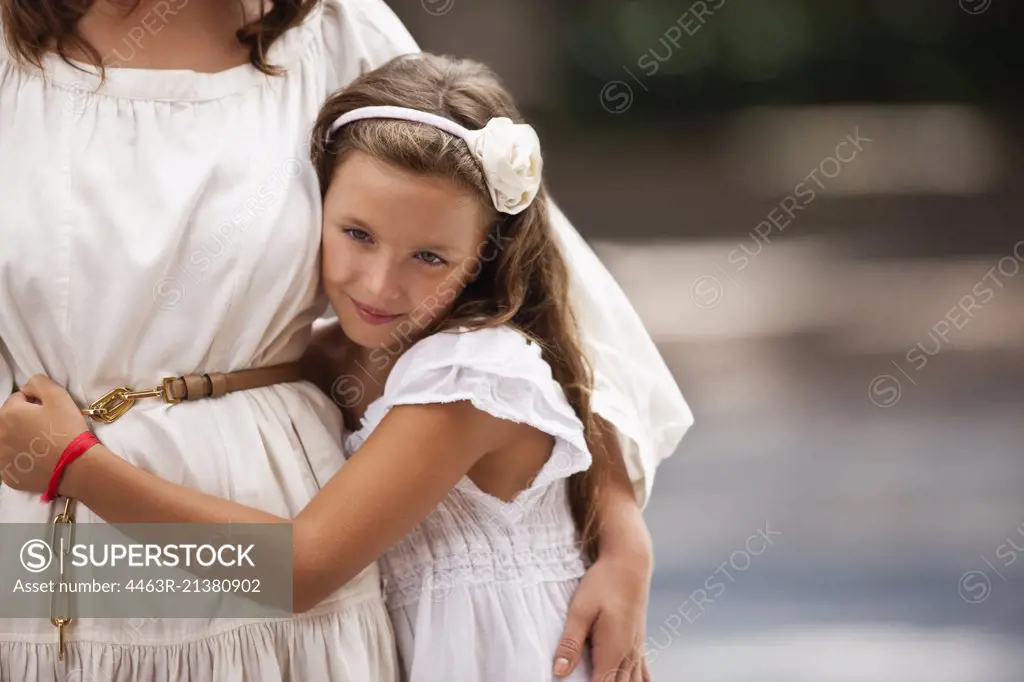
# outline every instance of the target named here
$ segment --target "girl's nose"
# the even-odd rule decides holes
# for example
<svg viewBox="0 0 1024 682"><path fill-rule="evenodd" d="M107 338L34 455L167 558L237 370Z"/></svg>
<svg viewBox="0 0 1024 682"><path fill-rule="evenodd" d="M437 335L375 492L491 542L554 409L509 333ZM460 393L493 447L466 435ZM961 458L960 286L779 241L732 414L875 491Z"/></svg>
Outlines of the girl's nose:
<svg viewBox="0 0 1024 682"><path fill-rule="evenodd" d="M374 260L369 269L365 273L365 286L367 293L373 296L377 304L395 300L400 297L402 288L400 278L400 272L398 266L385 256ZM367 301L366 305L374 305L374 302Z"/></svg>

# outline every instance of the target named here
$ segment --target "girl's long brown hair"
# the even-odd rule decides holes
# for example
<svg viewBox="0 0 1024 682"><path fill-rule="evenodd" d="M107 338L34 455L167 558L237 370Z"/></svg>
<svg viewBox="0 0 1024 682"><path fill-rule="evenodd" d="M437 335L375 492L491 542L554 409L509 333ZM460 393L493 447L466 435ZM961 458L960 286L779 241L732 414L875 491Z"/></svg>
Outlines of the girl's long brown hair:
<svg viewBox="0 0 1024 682"><path fill-rule="evenodd" d="M44 55L52 50L70 63L70 53L76 49L89 56L89 61L100 66L103 72L102 57L94 46L80 36L77 29L79 21L93 5L94 0L0 0L0 21L3 25L5 44L15 58L41 68ZM272 9L236 31L238 41L249 48L250 63L262 72L272 75L279 73L279 69L267 61L267 52L272 43L291 28L301 23L321 0L272 0ZM136 10L141 0L124 0L126 14Z"/></svg>
<svg viewBox="0 0 1024 682"><path fill-rule="evenodd" d="M514 217L494 211L481 170L465 143L435 128L399 120L369 119L349 124L328 139L329 126L343 113L360 107L385 105L409 107L449 118L470 129L480 129L492 118L505 116L516 122L523 121L509 94L489 68L472 61L423 54L395 58L380 68L363 75L330 98L323 107L312 131L311 156L319 178L321 195L325 196L336 168L352 150L412 172L444 178L472 191L492 213L492 234L481 257L482 267L455 301L451 313L427 333L461 326L475 329L510 324L535 341L582 423L594 462L589 470L569 477L569 496L574 519L587 555L594 559L597 551L596 501L608 472L610 454L603 448L603 429L610 428L591 411L593 378L580 341L577 321L569 302L569 273L553 234L544 185L528 208Z"/></svg>

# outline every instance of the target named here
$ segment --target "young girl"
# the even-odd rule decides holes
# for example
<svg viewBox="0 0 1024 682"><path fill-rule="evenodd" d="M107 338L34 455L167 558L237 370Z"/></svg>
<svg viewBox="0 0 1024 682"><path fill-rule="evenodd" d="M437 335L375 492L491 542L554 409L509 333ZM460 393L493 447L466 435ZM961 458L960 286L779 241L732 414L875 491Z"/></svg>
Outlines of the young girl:
<svg viewBox="0 0 1024 682"><path fill-rule="evenodd" d="M397 59L360 78L325 103L314 128L313 155L323 196L322 280L338 319L336 373L322 378L343 402L350 459L293 521L294 608L306 611L380 557L385 593L406 679L415 682L548 680L573 592L595 550L595 502L611 459L602 445L605 425L596 419L589 402L593 386L568 300L567 267L554 241L547 212L538 139L492 74L478 64L425 55ZM59 493L76 498L108 522L283 522L279 517L174 485L140 470L97 444L63 470ZM86 424L70 396L52 382L34 378L6 409L33 412L71 440ZM22 489L44 491L63 444L15 484ZM589 680L588 656L571 679Z"/></svg>

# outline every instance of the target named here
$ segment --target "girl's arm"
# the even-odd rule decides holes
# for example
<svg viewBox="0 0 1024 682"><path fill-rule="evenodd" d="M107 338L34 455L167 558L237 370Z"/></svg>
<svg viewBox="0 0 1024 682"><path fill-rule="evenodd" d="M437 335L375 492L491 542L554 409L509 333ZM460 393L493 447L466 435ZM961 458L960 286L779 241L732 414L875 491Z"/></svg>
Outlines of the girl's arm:
<svg viewBox="0 0 1024 682"><path fill-rule="evenodd" d="M368 566L424 519L481 457L508 442L516 425L478 410L468 402L394 406L361 447L293 521L293 610L306 611ZM284 519L165 481L126 462L101 446L95 446L65 469L60 494L76 498L109 523L287 523ZM86 429L78 408L63 389L46 378L36 376L0 410L4 425L0 432L0 449L23 450L37 433L67 434L67 442ZM15 485L24 490L43 491L66 441L35 462L38 466Z"/></svg>

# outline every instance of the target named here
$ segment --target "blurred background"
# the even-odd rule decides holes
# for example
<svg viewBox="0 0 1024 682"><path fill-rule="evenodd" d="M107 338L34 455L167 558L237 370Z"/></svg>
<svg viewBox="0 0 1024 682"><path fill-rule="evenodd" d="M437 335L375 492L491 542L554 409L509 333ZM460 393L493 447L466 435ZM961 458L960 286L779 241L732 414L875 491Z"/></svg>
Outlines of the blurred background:
<svg viewBox="0 0 1024 682"><path fill-rule="evenodd" d="M695 413L696 424L658 471L652 500L645 511L655 542L657 563L648 624L647 656L656 680L746 682L1019 682L1024 679L1024 220L1024 142L1020 80L1022 5L1012 0L703 0L391 0L391 5L424 49L485 60L502 76L542 135L548 183L556 199L615 275L640 313Z"/></svg>

